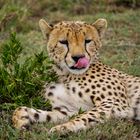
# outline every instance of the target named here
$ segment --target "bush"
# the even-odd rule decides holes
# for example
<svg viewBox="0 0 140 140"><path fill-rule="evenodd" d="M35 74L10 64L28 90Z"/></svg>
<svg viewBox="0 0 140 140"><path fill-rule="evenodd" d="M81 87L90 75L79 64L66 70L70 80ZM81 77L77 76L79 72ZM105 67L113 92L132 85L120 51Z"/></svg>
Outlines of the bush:
<svg viewBox="0 0 140 140"><path fill-rule="evenodd" d="M1 63L0 68L0 87L1 91L0 96L0 109L12 109L17 107L18 106L22 105L38 107L48 107L48 103L44 101L43 100L40 93L45 82L46 81L50 82L51 81L56 80L56 76L54 72L48 71L51 67L50 62L45 54L42 52L26 59L21 65L19 62L19 58L23 48L22 47L20 41L17 39L15 34L11 34L10 39L6 44L2 45L2 52L0 58Z"/></svg>

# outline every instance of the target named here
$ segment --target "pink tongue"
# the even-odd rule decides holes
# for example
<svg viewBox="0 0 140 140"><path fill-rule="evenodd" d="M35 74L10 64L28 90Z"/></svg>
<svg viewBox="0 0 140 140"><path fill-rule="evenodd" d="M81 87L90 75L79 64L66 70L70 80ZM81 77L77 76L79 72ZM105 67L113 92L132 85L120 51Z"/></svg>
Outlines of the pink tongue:
<svg viewBox="0 0 140 140"><path fill-rule="evenodd" d="M80 58L76 64L75 63L74 67L79 68L86 68L89 63L89 60L85 57L81 58Z"/></svg>

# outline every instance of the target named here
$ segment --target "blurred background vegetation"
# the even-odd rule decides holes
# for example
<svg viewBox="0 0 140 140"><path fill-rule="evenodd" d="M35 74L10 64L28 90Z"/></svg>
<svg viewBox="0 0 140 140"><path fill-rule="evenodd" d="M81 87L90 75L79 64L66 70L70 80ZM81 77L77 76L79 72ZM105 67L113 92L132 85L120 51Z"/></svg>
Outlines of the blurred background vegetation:
<svg viewBox="0 0 140 140"><path fill-rule="evenodd" d="M53 24L59 21L64 20L83 20L90 23L94 22L97 18L106 18L108 21L108 29L105 36L103 40L104 49L101 50L103 61L116 67L138 76L140 72L134 69L138 69L134 65L139 64L137 61L139 61L138 49L137 48L140 43L139 37L140 39L140 4L139 0L38 0L0 0L0 45L9 37L9 32L16 32L24 48L23 50L22 57L31 55L35 52L39 52L45 49L45 45L40 30L38 26L38 22L40 18L45 18L47 22ZM131 70L131 63L133 71L127 69L129 65ZM124 55L118 55L123 52L121 51L125 51ZM128 54L129 58L127 60Z"/></svg>
<svg viewBox="0 0 140 140"><path fill-rule="evenodd" d="M91 15L94 17L99 13L97 12L104 13L122 13L126 11L127 10L135 10L139 8L140 4L139 0L39 0L41 1L35 0L0 0L0 31L13 30L17 32L29 32L29 30L36 29L36 25L38 20L42 17L46 17L49 22L53 22L54 23L61 20L70 20L71 18L76 16Z"/></svg>
<svg viewBox="0 0 140 140"><path fill-rule="evenodd" d="M103 46L100 52L101 60L106 64L133 75L140 76L140 0L0 0L0 140L14 139L32 139L30 140L44 139L48 138L46 131L47 124L35 125L32 132L18 133L20 132L12 128L11 123L11 111L20 105L33 106L33 107L45 109L50 107L49 103L45 103L40 93L43 85L47 81L54 81L58 78L54 76L54 73L49 73L50 65L50 61L47 56L46 47L46 42L43 38L37 22L42 18L46 19L50 24L54 24L62 20L82 20L91 23L100 18L106 18L108 22L108 28L103 39L102 40ZM137 125L133 125L133 123L115 120L100 126L87 132L78 133L78 136L74 134L66 138L69 139L80 139L117 140L134 140L139 135L140 129ZM52 135L50 139L64 139L56 135ZM16 31L16 35L12 33ZM101 132L97 132L100 128Z"/></svg>

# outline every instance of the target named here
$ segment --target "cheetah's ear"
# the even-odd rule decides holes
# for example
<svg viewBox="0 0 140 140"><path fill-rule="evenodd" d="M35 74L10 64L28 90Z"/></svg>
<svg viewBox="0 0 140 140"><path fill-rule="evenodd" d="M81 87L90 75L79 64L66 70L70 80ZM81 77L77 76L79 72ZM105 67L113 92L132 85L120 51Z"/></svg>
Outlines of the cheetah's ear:
<svg viewBox="0 0 140 140"><path fill-rule="evenodd" d="M105 19L97 19L99 20L95 21L92 25L96 28L98 32L100 37L102 36L105 31L107 27L107 20Z"/></svg>
<svg viewBox="0 0 140 140"><path fill-rule="evenodd" d="M42 32L43 36L45 39L48 38L49 34L51 31L53 27L48 24L44 19L40 19L39 24L40 28Z"/></svg>

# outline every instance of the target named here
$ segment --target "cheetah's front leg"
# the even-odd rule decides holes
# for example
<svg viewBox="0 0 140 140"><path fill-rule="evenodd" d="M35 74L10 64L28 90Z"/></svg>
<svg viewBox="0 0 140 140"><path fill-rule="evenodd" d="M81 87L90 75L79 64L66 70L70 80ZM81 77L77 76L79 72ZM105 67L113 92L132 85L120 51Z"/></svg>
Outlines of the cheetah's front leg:
<svg viewBox="0 0 140 140"><path fill-rule="evenodd" d="M55 108L51 111L45 111L31 108L25 107L20 107L18 108L14 111L12 119L14 126L15 127L19 129L28 129L31 124L38 122L47 122L45 121L50 122L57 123L57 124L61 122L66 122L64 121L68 120L68 117L73 115L75 113L73 112L69 112L69 111L65 109L65 110L62 108Z"/></svg>
<svg viewBox="0 0 140 140"><path fill-rule="evenodd" d="M126 117L128 112L127 107L126 110L120 109L118 111L118 108L111 104L105 104L105 106L102 106L94 108L91 110L82 114L74 119L71 120L63 124L58 125L52 128L51 127L50 133L57 132L63 134L67 133L68 132L76 132L80 130L84 130L88 129L92 127L96 124L100 122L104 122L105 119L108 119L112 117L117 117L124 118Z"/></svg>

